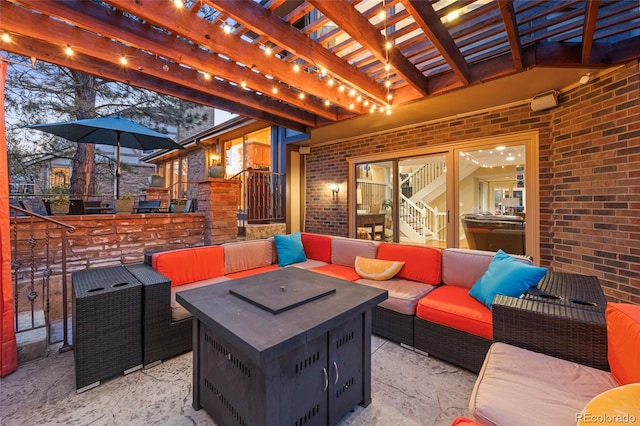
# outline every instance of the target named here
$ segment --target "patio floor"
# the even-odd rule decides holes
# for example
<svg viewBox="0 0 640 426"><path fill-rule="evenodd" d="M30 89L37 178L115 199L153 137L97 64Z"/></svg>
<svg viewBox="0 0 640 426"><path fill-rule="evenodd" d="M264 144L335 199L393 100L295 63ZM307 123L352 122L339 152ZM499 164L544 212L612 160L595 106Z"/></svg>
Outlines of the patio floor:
<svg viewBox="0 0 640 426"><path fill-rule="evenodd" d="M5 426L44 425L211 425L215 424L204 410L195 411L192 407L192 354L188 353L171 359L157 366L112 379L91 390L76 395L73 351L58 355L57 350L52 350L50 356L21 365L17 371L0 380L0 424ZM357 407L341 421L340 425L449 425L456 416L466 414L469 399L476 375L458 367L404 348L395 343L373 336L372 343L372 402L367 408Z"/></svg>

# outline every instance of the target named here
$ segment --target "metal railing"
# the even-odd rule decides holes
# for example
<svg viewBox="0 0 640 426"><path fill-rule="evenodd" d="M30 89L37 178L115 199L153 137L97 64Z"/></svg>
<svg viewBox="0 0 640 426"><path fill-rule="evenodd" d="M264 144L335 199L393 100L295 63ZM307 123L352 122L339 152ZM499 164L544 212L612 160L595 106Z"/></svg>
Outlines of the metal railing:
<svg viewBox="0 0 640 426"><path fill-rule="evenodd" d="M10 205L10 219L12 258L12 274L14 297L15 330L17 334L45 327L49 344L64 342L59 352L65 352L72 349L69 341L68 330L67 251L68 245L67 234L74 231L75 227L17 206ZM61 309L63 331L61 340L57 340L51 330L52 321L51 288L52 276L60 277L62 304L54 309ZM44 314L44 324L37 324L36 314L40 308Z"/></svg>
<svg viewBox="0 0 640 426"><path fill-rule="evenodd" d="M241 179L241 186L240 203L238 207L238 233L240 236L245 235L246 225L253 224L280 223L285 221L285 174L259 170L246 169L231 177L231 179Z"/></svg>

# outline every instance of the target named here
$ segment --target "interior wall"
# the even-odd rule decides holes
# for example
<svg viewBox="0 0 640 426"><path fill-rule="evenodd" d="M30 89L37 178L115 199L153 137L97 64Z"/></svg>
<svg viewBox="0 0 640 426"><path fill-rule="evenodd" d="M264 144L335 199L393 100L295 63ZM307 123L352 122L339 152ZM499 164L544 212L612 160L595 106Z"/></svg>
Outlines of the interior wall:
<svg viewBox="0 0 640 426"><path fill-rule="evenodd" d="M423 123L413 128L404 128L312 148L306 160L306 176L305 229L309 232L348 236L348 197L341 192L337 201L332 200L328 184L335 181L344 189L348 181L348 158L368 153L373 154L427 146L445 145L460 141L537 130L539 140L540 264L557 271L569 271L598 276L609 299L640 304L640 226L637 222L640 212L640 94L638 61L634 61L610 73L599 76L588 83L560 94L558 107L544 111L531 111L528 105L519 105L433 123Z"/></svg>

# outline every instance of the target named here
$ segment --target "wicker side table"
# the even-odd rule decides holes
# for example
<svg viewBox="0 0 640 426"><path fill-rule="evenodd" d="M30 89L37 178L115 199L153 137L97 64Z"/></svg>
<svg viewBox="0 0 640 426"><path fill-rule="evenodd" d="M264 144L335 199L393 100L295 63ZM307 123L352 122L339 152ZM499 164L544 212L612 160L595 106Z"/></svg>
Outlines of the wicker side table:
<svg viewBox="0 0 640 426"><path fill-rule="evenodd" d="M501 296L495 298L492 306L493 324L493 339L527 349L608 371L606 326L604 312L574 308L560 304Z"/></svg>
<svg viewBox="0 0 640 426"><path fill-rule="evenodd" d="M142 367L141 284L123 267L113 267L80 271L72 273L73 304L73 337L76 377L76 387L78 393L99 385L101 381L120 374L126 374Z"/></svg>
<svg viewBox="0 0 640 426"><path fill-rule="evenodd" d="M528 290L524 297L526 299L569 307L597 312L605 312L607 301L601 286L597 277L571 273L549 271L541 281L536 286Z"/></svg>

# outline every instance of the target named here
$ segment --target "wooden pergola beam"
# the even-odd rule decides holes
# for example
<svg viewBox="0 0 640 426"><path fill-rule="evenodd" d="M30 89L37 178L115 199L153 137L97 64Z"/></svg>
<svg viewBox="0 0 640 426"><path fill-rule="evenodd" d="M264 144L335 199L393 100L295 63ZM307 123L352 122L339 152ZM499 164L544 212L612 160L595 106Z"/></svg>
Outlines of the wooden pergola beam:
<svg viewBox="0 0 640 426"><path fill-rule="evenodd" d="M268 56L260 47L247 42L232 34L226 34L220 26L200 18L196 19L180 10L176 9L170 2L162 2L138 0L107 0L108 3L137 17L189 40L198 45L231 59L263 74L272 76L278 81L282 81L299 91L303 90L308 94L323 99L328 99L332 105L326 108L335 109L336 105L348 110L352 102L348 95L339 91L337 87L330 87L314 75L302 72L294 73L290 64L272 55Z"/></svg>
<svg viewBox="0 0 640 426"><path fill-rule="evenodd" d="M470 81L468 65L464 57L446 28L443 24L430 2L418 0L402 0L402 3L418 24L449 65L453 71L466 86Z"/></svg>
<svg viewBox="0 0 640 426"><path fill-rule="evenodd" d="M522 47L520 41L520 37L514 11L513 2L509 0L498 0L498 5L504 24L507 36L511 49L514 65L516 70L520 70L523 68L522 53Z"/></svg>
<svg viewBox="0 0 640 426"><path fill-rule="evenodd" d="M594 36L596 28L599 8L600 8L600 0L593 0L586 2L586 12L583 26L582 43L582 51L581 62L584 64L588 64L590 60L592 49Z"/></svg>
<svg viewBox="0 0 640 426"><path fill-rule="evenodd" d="M279 87L276 94L270 93L274 87L274 82L262 75L205 51L140 22L124 16L119 12L91 2L63 2L55 3L40 1L32 3L33 8L47 15L56 17L71 22L78 22L80 27L143 50L156 52L163 57L188 66L196 70L209 71L213 75L240 85L243 81L253 90L263 93L269 93L271 97L307 111L329 120L336 121L338 117L335 110L328 108L318 100L310 97L300 100L298 92L290 89L285 86Z"/></svg>
<svg viewBox="0 0 640 426"><path fill-rule="evenodd" d="M205 0L206 4L229 15L246 27L257 33L275 41L279 45L298 57L302 58L309 63L324 67L337 77L369 97L380 102L386 102L386 89L371 79L364 73L346 62L268 10L254 2L246 2L234 0Z"/></svg>
<svg viewBox="0 0 640 426"><path fill-rule="evenodd" d="M3 3L2 12L2 24L4 29L28 37L33 40L42 40L53 46L51 55L64 56L64 47L69 44L75 52L95 58L99 61L117 63L120 56L125 56L130 63L125 67L120 65L124 70L146 74L175 83L184 87L192 88L229 101L240 102L247 106L311 127L318 126L317 117L307 112L292 107L264 96L259 96L215 79L207 81L196 71L156 57L87 31L50 18L45 15L28 12L18 6ZM12 51L13 44L7 47L7 51ZM42 34L46 34L43 40Z"/></svg>
<svg viewBox="0 0 640 426"><path fill-rule="evenodd" d="M394 46L387 50L385 45L386 41L384 36L360 13L349 2L337 1L308 0L312 5L331 20L365 48L380 61L384 62L388 61L390 65L407 83L424 96L428 95L428 79Z"/></svg>

